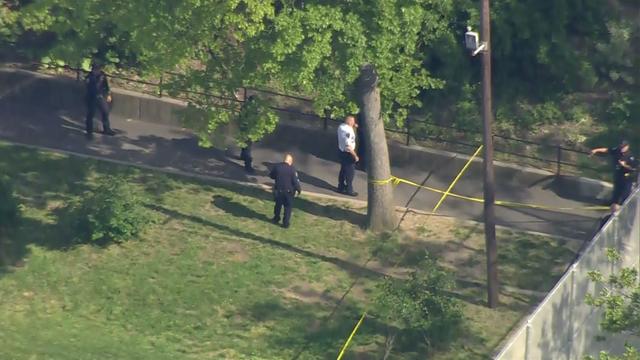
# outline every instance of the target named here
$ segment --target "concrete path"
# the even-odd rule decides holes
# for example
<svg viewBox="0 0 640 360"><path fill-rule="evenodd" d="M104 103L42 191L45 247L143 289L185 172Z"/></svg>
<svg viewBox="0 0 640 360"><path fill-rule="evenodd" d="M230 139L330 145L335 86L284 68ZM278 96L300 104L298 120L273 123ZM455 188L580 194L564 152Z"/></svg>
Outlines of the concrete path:
<svg viewBox="0 0 640 360"><path fill-rule="evenodd" d="M333 194L337 179L338 165L333 157L329 156L333 151L313 151L320 145L314 141L313 133L301 128L292 133L299 133L299 137L291 139L291 128L280 137L278 132L257 146L254 151L255 163L258 171L255 176L246 175L236 155L217 149L205 149L198 147L196 139L185 129L151 123L112 118L113 127L120 132L115 138L97 135L93 141L87 141L83 135L83 114L57 110L40 109L21 105L14 101L0 100L0 139L20 143L52 148L127 162L257 183L271 183L266 176L268 165L281 161L283 151L290 151L294 154L304 191ZM586 240L593 235L602 212L573 211L563 212L505 208L497 207L497 217L499 225ZM539 204L555 207L577 207L589 205L575 200L560 197L543 182L530 184L523 180L507 179L498 183L498 199ZM444 161L437 164L419 164L415 166L393 167L392 171L394 175L441 189L446 189L457 169L449 169L454 162ZM427 211L431 210L441 195L403 185L395 189L396 204ZM482 221L482 205L449 197L440 209L439 213L472 220ZM482 178L471 172L463 177L453 191L467 196L482 197ZM366 174L358 171L355 186L361 200L366 200Z"/></svg>

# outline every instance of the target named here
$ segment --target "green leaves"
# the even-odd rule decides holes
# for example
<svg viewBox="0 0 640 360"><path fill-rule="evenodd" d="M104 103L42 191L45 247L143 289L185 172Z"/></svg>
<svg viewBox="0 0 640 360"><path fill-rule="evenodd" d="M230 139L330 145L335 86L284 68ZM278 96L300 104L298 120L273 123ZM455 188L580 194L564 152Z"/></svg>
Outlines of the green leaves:
<svg viewBox="0 0 640 360"><path fill-rule="evenodd" d="M422 341L429 347L438 347L446 344L454 340L463 323L461 303L451 295L451 291L456 287L451 273L440 267L433 258L426 254L425 258L407 280L388 278L378 286L378 293L375 301L376 305L376 313L388 326L397 328Z"/></svg>
<svg viewBox="0 0 640 360"><path fill-rule="evenodd" d="M600 325L605 330L614 333L632 333L636 335L640 334L640 287L638 283L638 270L634 268L623 268L619 272L612 274L606 279L600 271L590 271L588 275L590 280L603 287L597 295L587 294L585 301L588 305L604 310ZM635 360L639 359L637 350L628 345L625 354L621 357L611 356L604 352L599 355L599 360ZM618 263L621 259L619 252L614 249L607 249L607 257L611 263ZM594 359L592 356L586 359Z"/></svg>
<svg viewBox="0 0 640 360"><path fill-rule="evenodd" d="M149 225L151 218L143 206L141 198L131 184L122 176L109 176L98 180L97 186L92 191L85 194L82 199L74 203L70 207L65 221L69 222L70 228L77 231L77 242L94 242L105 243L110 241L121 242L134 239Z"/></svg>

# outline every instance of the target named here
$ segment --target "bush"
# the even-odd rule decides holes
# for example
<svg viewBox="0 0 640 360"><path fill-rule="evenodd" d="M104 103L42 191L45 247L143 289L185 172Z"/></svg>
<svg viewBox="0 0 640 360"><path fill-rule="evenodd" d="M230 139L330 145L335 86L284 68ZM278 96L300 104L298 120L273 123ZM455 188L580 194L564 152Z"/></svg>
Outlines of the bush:
<svg viewBox="0 0 640 360"><path fill-rule="evenodd" d="M92 192L88 192L78 201L71 206L70 219L74 223L72 228L76 231L76 242L82 242L88 241L104 243L112 241L119 243L136 238L150 222L150 217L143 205L142 200L133 186L122 176L109 176L99 180L97 185Z"/></svg>
<svg viewBox="0 0 640 360"><path fill-rule="evenodd" d="M0 231L6 231L16 226L20 217L20 206L15 196L11 182L5 178L0 178Z"/></svg>
<svg viewBox="0 0 640 360"><path fill-rule="evenodd" d="M587 294L585 300L586 304L601 310L602 316L600 324L601 329L613 334L631 334L635 336L640 335L640 286L638 282L639 273L635 267L627 267L615 272L607 277L599 271L590 271L588 275L591 281L601 289L596 294ZM593 356L586 356L584 360L640 360L640 350L626 343L624 355L618 356L612 355L605 351L600 352L597 358ZM621 254L616 249L607 249L607 258L612 265L621 262Z"/></svg>
<svg viewBox="0 0 640 360"><path fill-rule="evenodd" d="M376 313L387 325L386 353L383 358L387 358L398 334L412 339L404 339L410 341L422 341L429 349L441 347L448 344L455 339L463 323L463 316L461 302L452 296L451 291L456 287L452 274L443 268L427 254L408 279L404 280L393 278L387 278L378 288L378 294L376 298Z"/></svg>

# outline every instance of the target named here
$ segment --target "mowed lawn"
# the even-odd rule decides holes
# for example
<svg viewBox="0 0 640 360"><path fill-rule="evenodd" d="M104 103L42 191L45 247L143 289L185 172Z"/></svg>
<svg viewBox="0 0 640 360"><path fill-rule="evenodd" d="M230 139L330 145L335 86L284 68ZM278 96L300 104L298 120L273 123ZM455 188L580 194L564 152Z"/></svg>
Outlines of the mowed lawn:
<svg viewBox="0 0 640 360"><path fill-rule="evenodd" d="M446 218L408 214L397 236L375 236L363 231L364 209L307 196L297 199L292 228L286 231L268 222L273 207L268 191L238 186L224 186L106 163L0 144L0 173L14 179L18 196L24 207L22 224L10 241L2 245L3 258L12 265L0 269L0 359L317 359L335 359L341 346L372 297L375 286L387 274L403 277L427 250L455 272L460 287L455 295L465 303L466 329L449 349L428 354L431 359L487 359L505 336L555 282L574 255L580 243L569 243L546 237L506 231L499 232L501 279L510 287L502 292L503 305L496 311L485 308L483 227ZM70 246L69 231L56 223L68 201L89 189L97 177L119 173L127 177L143 191L148 210L155 220L140 240L106 246L85 245ZM364 322L344 359L379 359L384 343L385 327L372 314ZM425 351L420 344L397 343L393 359L425 359Z"/></svg>

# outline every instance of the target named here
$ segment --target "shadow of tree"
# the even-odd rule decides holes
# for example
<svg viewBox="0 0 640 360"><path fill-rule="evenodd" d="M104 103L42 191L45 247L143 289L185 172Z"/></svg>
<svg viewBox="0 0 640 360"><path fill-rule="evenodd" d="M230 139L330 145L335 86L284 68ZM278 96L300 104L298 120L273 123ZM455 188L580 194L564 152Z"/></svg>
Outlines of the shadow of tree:
<svg viewBox="0 0 640 360"><path fill-rule="evenodd" d="M238 230L225 225L216 223L212 221L193 215L186 214L161 206L149 204L146 206L150 209L171 217L193 222L216 229L216 230L239 238L257 242L266 245L293 252L300 255L331 263L353 275L363 275L368 277L377 278L384 275L372 270L336 257L319 254L285 243L275 240L266 238L259 235ZM242 208L239 208L234 204L235 211L244 211L245 207L239 204Z"/></svg>

